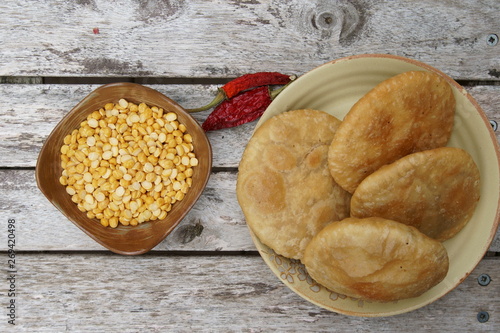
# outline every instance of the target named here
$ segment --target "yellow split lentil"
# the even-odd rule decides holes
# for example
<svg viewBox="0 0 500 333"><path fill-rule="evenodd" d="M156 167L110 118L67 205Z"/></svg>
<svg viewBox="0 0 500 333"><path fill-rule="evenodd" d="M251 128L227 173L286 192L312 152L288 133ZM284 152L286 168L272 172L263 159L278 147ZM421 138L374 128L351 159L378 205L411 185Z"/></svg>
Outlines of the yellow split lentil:
<svg viewBox="0 0 500 333"><path fill-rule="evenodd" d="M121 98L117 103L108 103L100 109L93 112L74 130L64 138L64 143L60 149L62 172L60 182L77 205L79 210L86 213L88 217L98 219L103 226L115 228L120 224L134 226L144 222L165 218L177 201L181 201L192 185L193 168L199 164L194 150L192 137L187 131L186 126L179 121L176 113L143 103L135 104Z"/></svg>

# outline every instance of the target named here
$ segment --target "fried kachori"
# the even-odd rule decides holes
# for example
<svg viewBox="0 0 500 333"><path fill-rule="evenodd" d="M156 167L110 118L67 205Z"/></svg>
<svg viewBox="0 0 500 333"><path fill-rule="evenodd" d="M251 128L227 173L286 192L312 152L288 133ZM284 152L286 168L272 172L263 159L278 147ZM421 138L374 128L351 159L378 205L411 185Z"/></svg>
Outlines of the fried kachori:
<svg viewBox="0 0 500 333"><path fill-rule="evenodd" d="M330 143L341 121L329 114L318 110L303 109L285 112L271 118L262 124L254 133L245 149L240 163L237 184L237 197L249 227L261 241L279 254L289 258L300 259L310 239L326 225L349 216L350 194L335 183L328 169L327 156Z"/></svg>
<svg viewBox="0 0 500 333"><path fill-rule="evenodd" d="M415 297L419 296L443 280L448 271L449 265L448 253L442 243L426 236L413 227L395 221L374 217L362 219L350 218L328 225L312 239L307 247L302 261L311 277L324 286L334 292L363 300L382 301L392 301Z"/></svg>
<svg viewBox="0 0 500 333"><path fill-rule="evenodd" d="M444 78L434 73L422 71L409 71L390 78L380 83L354 104L343 120L331 144L329 151L329 167L333 177L340 186L352 193L363 179L383 165L390 163L410 153L441 147L447 144L453 127L455 107L455 99L451 88Z"/></svg>
<svg viewBox="0 0 500 333"><path fill-rule="evenodd" d="M353 195L351 202L351 216L362 217L376 216L395 220L415 227L428 236L441 241L447 240L459 232L471 218L480 197L480 176L478 168L469 153L462 149L450 147L444 147L410 154L391 164L382 167L364 179L357 188Z"/></svg>

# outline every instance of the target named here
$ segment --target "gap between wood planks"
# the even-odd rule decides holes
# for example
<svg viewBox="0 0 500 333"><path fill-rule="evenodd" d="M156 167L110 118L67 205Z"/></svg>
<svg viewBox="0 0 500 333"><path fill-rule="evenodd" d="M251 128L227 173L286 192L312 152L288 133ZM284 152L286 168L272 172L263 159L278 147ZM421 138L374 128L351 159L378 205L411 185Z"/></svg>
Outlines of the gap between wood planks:
<svg viewBox="0 0 500 333"><path fill-rule="evenodd" d="M0 84L80 84L105 84L119 82L131 82L145 85L170 84L185 84L222 85L235 78L209 78L201 77L197 78L177 77L168 78L164 77L120 77L115 77L0 77Z"/></svg>
<svg viewBox="0 0 500 333"><path fill-rule="evenodd" d="M252 251L186 251L152 250L146 253L139 255L132 255L132 256L117 254L105 249L101 250L49 250L40 251L32 250L16 250L16 253L26 255L33 254L56 255L66 254L70 255L74 254L83 255L90 254L95 255L95 254L112 256L127 257L142 257L153 256L176 257L204 257L235 256L260 257L258 250ZM7 250L1 250L0 254L6 254ZM489 256L490 258L496 256Z"/></svg>
<svg viewBox="0 0 500 333"><path fill-rule="evenodd" d="M173 77L169 78L165 77L23 77L11 76L5 77L0 77L0 84L84 84L105 84L119 82L131 82L145 85L162 84L193 84L216 85L222 85L235 78L233 77L228 78L188 77ZM500 86L500 80L458 80L456 82L465 87L482 86L486 85L495 86Z"/></svg>
<svg viewBox="0 0 500 333"><path fill-rule="evenodd" d="M163 256L170 257L174 256L197 257L195 256L205 257L209 256L213 257L222 256L238 256L259 257L259 252L255 250L256 251L179 251L159 250L155 251L154 249L146 253L139 255L140 257L147 256ZM78 255L93 254L123 256L125 255L116 254L108 250L101 250L89 251L81 250L48 250L44 251L24 250L16 251L16 253L29 254L44 254L48 255L71 254L80 254ZM500 252L496 252L488 251L483 258L483 260L500 260ZM1 254L7 253L8 252L2 249Z"/></svg>

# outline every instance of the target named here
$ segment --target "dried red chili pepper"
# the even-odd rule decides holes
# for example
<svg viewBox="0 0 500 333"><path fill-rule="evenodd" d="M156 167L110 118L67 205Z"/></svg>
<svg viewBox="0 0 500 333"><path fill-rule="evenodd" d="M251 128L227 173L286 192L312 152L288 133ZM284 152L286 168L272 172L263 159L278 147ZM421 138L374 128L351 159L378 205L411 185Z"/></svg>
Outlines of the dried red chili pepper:
<svg viewBox="0 0 500 333"><path fill-rule="evenodd" d="M221 89L225 94L227 99L231 99L239 93L249 89L261 86L272 85L278 85L290 83L291 77L277 72L258 72L260 73L246 74L241 76L224 85Z"/></svg>
<svg viewBox="0 0 500 333"><path fill-rule="evenodd" d="M296 78L294 75L290 76L276 72L256 72L258 73L246 74L241 76L225 84L225 85L218 89L218 93L214 99L208 104L202 107L194 109L187 109L188 112L195 112L207 110L219 104L224 100L228 100L247 90L262 86L275 85L283 85L288 83Z"/></svg>
<svg viewBox="0 0 500 333"><path fill-rule="evenodd" d="M206 131L216 130L238 126L248 122L254 121L260 117L272 101L286 86L280 88L275 90L271 91L268 86L264 86L245 91L233 97L232 99L224 101L215 108L202 125L202 128Z"/></svg>

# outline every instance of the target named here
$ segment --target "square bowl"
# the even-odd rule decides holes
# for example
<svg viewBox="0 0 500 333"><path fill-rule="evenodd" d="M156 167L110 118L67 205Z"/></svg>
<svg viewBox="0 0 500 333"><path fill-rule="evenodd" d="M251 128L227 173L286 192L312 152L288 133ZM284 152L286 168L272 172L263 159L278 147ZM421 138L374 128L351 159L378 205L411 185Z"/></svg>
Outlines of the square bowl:
<svg viewBox="0 0 500 333"><path fill-rule="evenodd" d="M331 311L348 315L366 317L379 317L395 315L411 311L432 303L452 290L465 280L484 256L497 232L500 214L500 152L497 139L487 118L478 103L455 81L441 71L419 61L397 56L381 54L362 54L335 60L320 66L301 76L282 92L269 106L257 124L257 127L270 118L280 113L291 110L308 108L325 111L342 120L353 105L365 94L383 80L407 71L431 71L443 77L451 86L457 103L454 121L454 127L448 146L463 148L471 154L480 171L481 198L471 219L461 232L443 243L448 252L450 263L448 274L443 281L420 296L395 302L372 302L356 299L335 293L316 283L308 274L303 264L296 260L292 260L277 254L259 240L250 229L250 234L260 254L273 273L290 289L308 301Z"/></svg>
<svg viewBox="0 0 500 333"><path fill-rule="evenodd" d="M74 107L57 125L46 140L39 154L35 174L38 187L51 203L78 227L98 243L115 253L129 255L135 255L144 253L150 250L162 241L180 222L191 209L203 191L207 183L211 172L212 160L212 151L210 143L203 129L180 105L154 89L133 83L112 83L97 88ZM179 122L185 125L187 129L187 133L191 134L195 153L199 163L193 168L192 185L182 200L174 203L171 210L164 219L141 223L135 226L127 226L120 224L117 228L105 227L96 219L89 219L85 212L80 211L59 180L63 170L61 163L61 147L64 143L64 137L79 127L89 114L104 107L107 102L117 103L122 98L137 104L144 103L151 107L156 106L177 114Z"/></svg>

